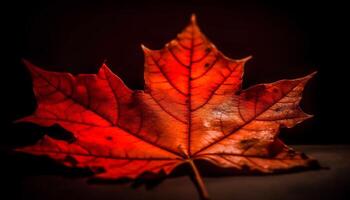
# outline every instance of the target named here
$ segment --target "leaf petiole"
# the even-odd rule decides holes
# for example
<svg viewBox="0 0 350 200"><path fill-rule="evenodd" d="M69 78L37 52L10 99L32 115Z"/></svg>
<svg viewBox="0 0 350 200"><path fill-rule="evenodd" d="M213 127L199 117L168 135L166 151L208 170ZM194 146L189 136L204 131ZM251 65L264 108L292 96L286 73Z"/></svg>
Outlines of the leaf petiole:
<svg viewBox="0 0 350 200"><path fill-rule="evenodd" d="M201 175L200 174L198 169L194 163L192 159L187 159L187 161L190 165L194 173L194 178L198 186L199 191L202 199L204 200L208 200L210 199L209 194L203 180Z"/></svg>

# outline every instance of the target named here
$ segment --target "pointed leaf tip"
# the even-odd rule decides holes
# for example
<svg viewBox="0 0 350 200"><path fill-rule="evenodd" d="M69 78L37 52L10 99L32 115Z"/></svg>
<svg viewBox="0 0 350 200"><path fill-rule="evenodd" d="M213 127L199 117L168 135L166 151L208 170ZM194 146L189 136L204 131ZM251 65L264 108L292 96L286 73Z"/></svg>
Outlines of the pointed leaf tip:
<svg viewBox="0 0 350 200"><path fill-rule="evenodd" d="M319 72L317 71L315 71L310 74L308 75L312 77L314 76Z"/></svg>
<svg viewBox="0 0 350 200"><path fill-rule="evenodd" d="M151 52L151 49L150 49L143 44L141 44L141 47L144 53L148 53Z"/></svg>
<svg viewBox="0 0 350 200"><path fill-rule="evenodd" d="M309 80L314 77L317 73L317 71L315 71L301 78L304 79Z"/></svg>
<svg viewBox="0 0 350 200"><path fill-rule="evenodd" d="M22 62L29 71L32 72L35 70L41 70L41 69L32 63L30 61L23 58L21 60Z"/></svg>
<svg viewBox="0 0 350 200"><path fill-rule="evenodd" d="M104 70L109 70L109 69L105 61L104 61L100 67L98 71L99 71L99 73L106 71Z"/></svg>
<svg viewBox="0 0 350 200"><path fill-rule="evenodd" d="M194 13L191 15L191 21L190 19L191 23L196 24L197 23L196 16Z"/></svg>
<svg viewBox="0 0 350 200"><path fill-rule="evenodd" d="M26 67L31 67L29 66L33 65L31 62L24 58L22 58L21 61Z"/></svg>
<svg viewBox="0 0 350 200"><path fill-rule="evenodd" d="M108 69L107 63L107 59L104 59L102 63L99 68L98 72L100 72L105 69L107 68Z"/></svg>
<svg viewBox="0 0 350 200"><path fill-rule="evenodd" d="M249 55L251 56L248 56L239 60L239 61L243 62L247 62L248 60L252 59L253 56Z"/></svg>

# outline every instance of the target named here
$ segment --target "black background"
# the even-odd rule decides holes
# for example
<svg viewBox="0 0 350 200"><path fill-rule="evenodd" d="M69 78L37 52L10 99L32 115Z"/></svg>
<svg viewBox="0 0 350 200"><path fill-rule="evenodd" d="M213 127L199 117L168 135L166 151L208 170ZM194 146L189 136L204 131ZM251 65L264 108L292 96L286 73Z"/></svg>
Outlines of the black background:
<svg viewBox="0 0 350 200"><path fill-rule="evenodd" d="M105 59L112 70L125 81L131 89L143 89L143 54L140 46L141 42L152 49L162 48L164 44L172 39L188 24L191 13L196 13L201 29L223 53L232 58L242 58L252 54L253 59L247 63L244 79L244 88L259 83L270 82L285 78L297 78L318 70L316 77L307 85L301 105L306 112L316 116L291 129L283 129L280 134L288 144L316 144L349 143L348 133L344 132L347 118L339 115L347 108L346 86L347 64L347 39L345 31L347 22L344 6L334 1L330 2L302 1L283 2L264 1L265 3L250 1L199 1L173 2L151 1L143 2L128 2L113 1L88 3L83 1L66 1L30 2L20 1L4 7L6 11L4 32L8 35L4 38L9 45L5 50L11 54L5 58L6 64L3 68L2 79L6 93L4 111L7 132L1 142L7 144L25 143L40 132L36 127L25 125L12 125L11 121L33 113L36 104L32 93L30 77L20 60L24 58L45 69L56 71L65 71L73 73L95 73Z"/></svg>
<svg viewBox="0 0 350 200"><path fill-rule="evenodd" d="M246 66L243 88L256 84L275 81L280 79L301 77L315 71L319 72L306 87L301 105L304 111L315 116L291 129L281 129L281 136L287 144L349 144L346 113L348 108L347 85L348 74L347 69L348 38L346 28L348 24L346 6L336 1L214 1L193 0L184 2L146 1L142 2L130 1L13 1L9 4L2 5L2 26L4 54L1 76L3 94L1 98L6 102L2 104L3 128L0 141L2 152L5 152L5 170L19 170L16 165L26 163L20 158L14 158L9 149L14 147L33 143L45 133L51 133L59 135L62 131L59 127L45 128L30 124L12 124L13 121L32 113L36 106L29 74L21 62L22 57L47 70L77 73L95 73L105 59L111 70L121 77L131 89L143 89L143 54L140 47L141 43L152 49L160 49L187 25L191 14L195 13L202 31L227 56L233 58L242 58L252 54L253 58ZM25 161L33 161L27 157ZM25 173L34 169L28 169Z"/></svg>

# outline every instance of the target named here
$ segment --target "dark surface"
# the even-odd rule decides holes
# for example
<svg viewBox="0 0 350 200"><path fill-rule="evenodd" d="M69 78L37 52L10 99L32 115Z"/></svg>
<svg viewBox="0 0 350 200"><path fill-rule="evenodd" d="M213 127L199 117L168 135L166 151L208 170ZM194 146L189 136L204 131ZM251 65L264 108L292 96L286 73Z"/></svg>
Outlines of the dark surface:
<svg viewBox="0 0 350 200"><path fill-rule="evenodd" d="M302 145L294 148L304 151L309 155L318 159L321 164L325 169L285 174L261 176L235 176L213 177L204 178L206 185L213 200L229 199L250 200L277 200L282 199L287 200L322 199L327 200L331 199L336 200L349 198L348 190L350 185L349 177L350 161L348 157L350 153L350 146L322 146ZM17 191L12 195L20 199L53 200L64 200L82 199L86 200L99 199L99 200L146 199L160 200L167 199L198 199L198 195L194 186L189 177L183 176L165 179L162 183L152 189L147 190L142 186L135 189L127 184L94 184L86 182L87 178L80 177L62 177L58 171L48 174L43 174L29 175L30 171L26 170L27 174L22 176L17 183ZM27 163L28 166L34 163Z"/></svg>

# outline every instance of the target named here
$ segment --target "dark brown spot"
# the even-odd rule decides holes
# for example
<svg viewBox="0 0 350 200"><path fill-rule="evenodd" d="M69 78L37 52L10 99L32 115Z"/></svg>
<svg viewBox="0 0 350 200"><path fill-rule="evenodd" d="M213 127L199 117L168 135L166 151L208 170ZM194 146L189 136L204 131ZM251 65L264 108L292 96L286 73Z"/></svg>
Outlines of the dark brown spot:
<svg viewBox="0 0 350 200"><path fill-rule="evenodd" d="M257 97L258 96L264 92L266 87L264 86L266 85L258 85L254 87L249 90L246 91L244 96L245 100L249 101L250 100Z"/></svg>
<svg viewBox="0 0 350 200"><path fill-rule="evenodd" d="M138 99L136 98L132 98L132 99L126 106L130 109L137 107L139 104Z"/></svg>
<svg viewBox="0 0 350 200"><path fill-rule="evenodd" d="M114 140L113 139L113 137L111 136L107 136L106 139L110 141Z"/></svg>
<svg viewBox="0 0 350 200"><path fill-rule="evenodd" d="M266 87L265 85L257 85L254 89L256 93L260 93L264 92L264 91Z"/></svg>
<svg viewBox="0 0 350 200"><path fill-rule="evenodd" d="M240 141L241 146L243 149L247 149L255 145L258 141L257 139L245 139Z"/></svg>

